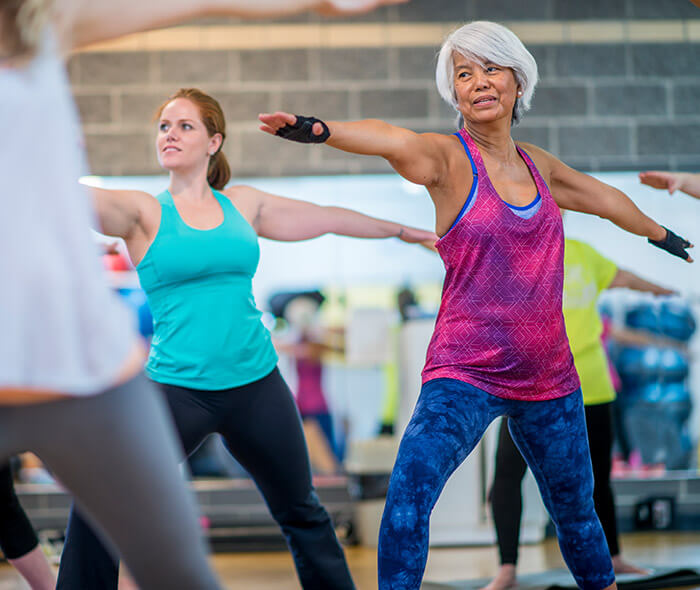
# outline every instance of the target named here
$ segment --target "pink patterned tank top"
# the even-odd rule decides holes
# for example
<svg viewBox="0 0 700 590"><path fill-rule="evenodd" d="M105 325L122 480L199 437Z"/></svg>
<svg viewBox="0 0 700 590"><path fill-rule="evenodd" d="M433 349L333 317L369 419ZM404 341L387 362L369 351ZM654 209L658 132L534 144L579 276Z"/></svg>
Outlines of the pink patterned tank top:
<svg viewBox="0 0 700 590"><path fill-rule="evenodd" d="M489 179L479 149L464 128L457 135L463 144L472 167L474 179L471 191L459 216L451 228L436 244L446 268L441 304L423 372L423 383L436 378L451 378L469 383L495 396L511 399L537 401L562 397L576 391L580 386L565 330L562 305L564 239L561 215L544 180L526 153L518 148L532 175L538 190L539 208L529 219L516 214L513 207L501 199Z"/></svg>

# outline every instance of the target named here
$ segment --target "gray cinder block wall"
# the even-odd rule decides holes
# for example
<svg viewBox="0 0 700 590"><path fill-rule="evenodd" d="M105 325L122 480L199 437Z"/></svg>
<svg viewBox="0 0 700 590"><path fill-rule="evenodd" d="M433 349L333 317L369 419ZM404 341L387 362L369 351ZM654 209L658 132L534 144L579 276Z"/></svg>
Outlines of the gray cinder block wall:
<svg viewBox="0 0 700 590"><path fill-rule="evenodd" d="M180 86L198 86L217 97L226 111L229 128L226 149L235 175L286 175L379 172L390 170L381 159L350 156L327 148L296 145L271 138L257 130L257 112L281 109L333 119L380 118L420 131L453 131L455 113L440 100L434 85L435 56L444 34L462 22L477 19L498 20L514 27L538 61L541 81L535 95L533 109L516 129L515 136L548 149L576 168L593 171L656 168L700 171L700 11L687 0L412 0L410 4L385 8L369 15L343 20L327 20L311 14L271 23L210 19L78 53L69 61L69 72L85 128L89 158L94 174L122 175L159 173L153 146L155 126L151 119L157 104Z"/></svg>

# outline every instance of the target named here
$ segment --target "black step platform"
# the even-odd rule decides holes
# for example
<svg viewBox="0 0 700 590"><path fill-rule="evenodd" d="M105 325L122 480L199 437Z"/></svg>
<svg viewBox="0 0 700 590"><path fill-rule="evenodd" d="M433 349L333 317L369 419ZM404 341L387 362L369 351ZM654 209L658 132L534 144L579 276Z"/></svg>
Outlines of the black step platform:
<svg viewBox="0 0 700 590"><path fill-rule="evenodd" d="M263 499L252 480L241 478L237 479L225 479L195 480L191 485L199 503L201 514L207 518L209 523L209 535L213 549L217 551L283 549L286 545L277 525L270 515ZM71 500L71 496L55 484L16 484L16 493L36 530L52 530L61 535L66 526ZM342 476L314 477L314 484L320 499L336 525L345 525L352 522L354 503L349 494L347 477Z"/></svg>

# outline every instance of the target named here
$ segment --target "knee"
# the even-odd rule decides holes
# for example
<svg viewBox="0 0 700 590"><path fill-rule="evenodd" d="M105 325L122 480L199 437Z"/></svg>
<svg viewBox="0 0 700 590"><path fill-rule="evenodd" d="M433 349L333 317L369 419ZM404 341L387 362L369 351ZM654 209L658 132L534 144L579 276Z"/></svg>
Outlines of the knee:
<svg viewBox="0 0 700 590"><path fill-rule="evenodd" d="M520 493L522 482L524 478L524 473L522 474L514 472L507 472L504 471L500 472L496 472L493 481L492 489L501 492L506 492L510 495Z"/></svg>
<svg viewBox="0 0 700 590"><path fill-rule="evenodd" d="M604 481L600 481L596 480L593 490L593 496L596 502L609 496L613 495L611 484L609 480Z"/></svg>
<svg viewBox="0 0 700 590"><path fill-rule="evenodd" d="M0 522L6 522L15 519L24 515L24 511L16 495L13 492L12 494L2 498L0 498Z"/></svg>
<svg viewBox="0 0 700 590"><path fill-rule="evenodd" d="M600 526L600 522L591 496L590 500L561 508L558 512L557 517L553 519L558 528L568 536L572 535L586 537L590 531L597 531Z"/></svg>
<svg viewBox="0 0 700 590"><path fill-rule="evenodd" d="M382 535L395 533L403 535L408 533L415 534L415 532L427 527L429 522L429 511L424 509L423 505L419 502L408 498L396 499L390 500L388 498L384 511L381 524Z"/></svg>
<svg viewBox="0 0 700 590"><path fill-rule="evenodd" d="M422 481L418 479L413 479L411 484L393 478L389 488L382 518L382 529L405 533L416 532L428 527L431 512L437 500L439 488L431 481Z"/></svg>
<svg viewBox="0 0 700 590"><path fill-rule="evenodd" d="M167 586L170 588L181 588L184 590L219 590L221 587L218 581L209 566L206 555L202 552L199 552L195 555L191 555L187 561L184 561L176 568L174 585Z"/></svg>
<svg viewBox="0 0 700 590"><path fill-rule="evenodd" d="M23 510L22 509L15 491L11 476L9 476L6 481L5 479L0 486L0 523L4 520L5 515L9 514L11 515Z"/></svg>
<svg viewBox="0 0 700 590"><path fill-rule="evenodd" d="M325 523L330 521L330 517L325 509L321 504L317 494L312 490L307 497L301 501L295 500L269 507L275 521L281 526L289 525L296 526L306 524L314 524Z"/></svg>

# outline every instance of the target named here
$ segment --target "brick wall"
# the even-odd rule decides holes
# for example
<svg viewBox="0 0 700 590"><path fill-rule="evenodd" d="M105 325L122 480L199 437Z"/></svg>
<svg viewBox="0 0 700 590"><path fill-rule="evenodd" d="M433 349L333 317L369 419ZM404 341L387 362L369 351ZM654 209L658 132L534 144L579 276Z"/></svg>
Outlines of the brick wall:
<svg viewBox="0 0 700 590"><path fill-rule="evenodd" d="M633 170L652 167L700 171L700 10L685 0L412 0L410 4L386 8L369 15L336 22L308 14L272 23L216 19L204 20L148 35L136 36L74 55L68 68L84 123L89 156L94 174L116 175L160 173L153 149L155 126L150 120L157 105L181 85L199 86L219 99L227 115L228 137L225 148L235 175L285 175L388 171L388 166L380 159L353 156L319 146L302 146L276 140L257 131L256 113L281 109L333 119L382 118L419 131L452 131L455 113L440 100L434 85L434 60L443 35L461 22L476 19L498 20L514 27L537 59L541 77L532 108L514 134L549 150L577 168L588 170Z"/></svg>

